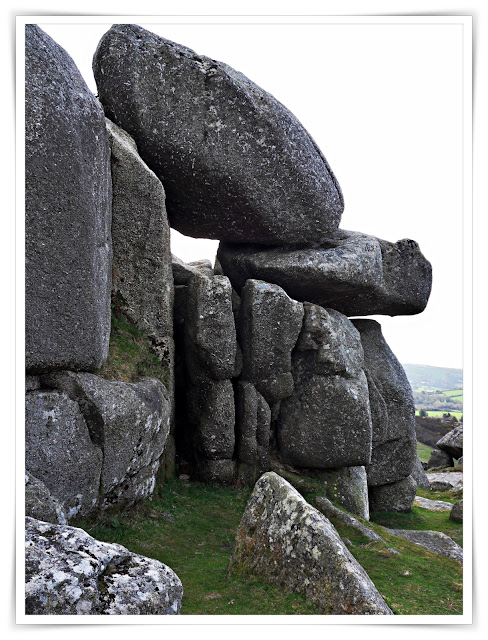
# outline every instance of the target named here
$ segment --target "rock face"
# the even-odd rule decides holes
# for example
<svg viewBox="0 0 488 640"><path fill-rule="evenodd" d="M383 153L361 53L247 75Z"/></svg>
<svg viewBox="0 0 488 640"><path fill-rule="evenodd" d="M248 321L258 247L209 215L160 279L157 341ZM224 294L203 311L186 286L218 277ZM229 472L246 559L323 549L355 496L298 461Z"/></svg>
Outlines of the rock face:
<svg viewBox="0 0 488 640"><path fill-rule="evenodd" d="M238 461L238 480L245 485L253 485L261 474L269 470L270 465L269 450L271 411L263 396L258 392L252 384L245 381L239 380L236 385L236 424L237 442L236 453Z"/></svg>
<svg viewBox="0 0 488 640"><path fill-rule="evenodd" d="M462 564L463 562L463 549L451 538L445 534L437 531L388 529L389 533L414 543L432 552L452 559Z"/></svg>
<svg viewBox="0 0 488 640"><path fill-rule="evenodd" d="M349 514L336 507L325 497L316 497L316 503L320 511L328 518L337 518L344 524L355 529L364 536L373 541L380 541L384 540L380 536Z"/></svg>
<svg viewBox="0 0 488 640"><path fill-rule="evenodd" d="M110 331L111 243L111 200L110 153L102 108L88 88L70 57L51 38L35 25L26 25L25 141L26 268L26 368L33 373L54 369L94 370L100 367L107 357Z"/></svg>
<svg viewBox="0 0 488 640"><path fill-rule="evenodd" d="M256 245L221 243L218 252L218 258L224 273L229 277L234 288L240 292L247 279L254 278L277 284L296 300L305 301L332 308L348 316L385 314L391 316L416 314L424 310L430 294L432 279L431 265L422 254L417 244L411 240L401 240L394 244L361 233L339 230L329 236L327 240L312 246L263 247ZM289 241L295 243L300 242L297 238Z"/></svg>
<svg viewBox="0 0 488 640"><path fill-rule="evenodd" d="M43 482L34 477L31 473L26 470L25 475L25 514L30 517L52 523L66 525L67 521L63 508L60 502L54 498Z"/></svg>
<svg viewBox="0 0 488 640"><path fill-rule="evenodd" d="M326 614L393 615L363 569L351 555L328 519L305 501L301 495L287 482L272 472L263 475L256 484L238 529L229 567L230 572L240 575L253 575L272 583L289 592L303 593L308 601L316 604L319 612Z"/></svg>
<svg viewBox="0 0 488 640"><path fill-rule="evenodd" d="M430 488L433 490L452 490L457 491L463 489L463 473L456 471L451 472L447 471L439 471L437 472L429 472L428 476L430 483Z"/></svg>
<svg viewBox="0 0 488 640"><path fill-rule="evenodd" d="M353 320L353 324L359 331L364 352L364 362L368 383L373 428L372 437L372 451L371 462L367 468L368 484L374 486L389 484L407 477L414 468L416 456L415 410L411 388L403 368L390 349L383 337L380 324L372 320Z"/></svg>
<svg viewBox="0 0 488 640"><path fill-rule="evenodd" d="M359 334L351 322L344 316L336 311L305 303L305 314L302 330L292 357L292 369L295 387L292 395L281 402L281 408L277 424L278 446L283 462L296 467L312 467L326 469L367 465L371 458L371 422L367 381L363 369L363 355Z"/></svg>
<svg viewBox="0 0 488 640"><path fill-rule="evenodd" d="M463 499L461 499L456 502L453 506L449 516L450 520L454 521L455 522L462 523L463 521Z"/></svg>
<svg viewBox="0 0 488 640"><path fill-rule="evenodd" d="M60 372L43 377L43 384L62 392L79 406L88 427L91 439L102 452L102 466L100 479L99 504L104 508L123 501L129 504L151 495L155 485L156 475L170 429L171 404L165 387L159 380L146 378L137 383L112 382L88 373Z"/></svg>
<svg viewBox="0 0 488 640"><path fill-rule="evenodd" d="M437 447L454 458L458 459L463 456L463 426L461 425L449 432L437 442Z"/></svg>
<svg viewBox="0 0 488 640"><path fill-rule="evenodd" d="M452 507L452 504L444 501L431 500L420 496L415 497L414 505L428 510L435 511L451 511Z"/></svg>
<svg viewBox="0 0 488 640"><path fill-rule="evenodd" d="M364 466L357 466L355 467L348 467L334 471L327 472L325 475L326 491L327 497L338 503L348 511L369 521L369 505L367 479L366 471Z"/></svg>
<svg viewBox="0 0 488 640"><path fill-rule="evenodd" d="M186 235L220 239L232 242L255 242L269 244L316 241L325 238L338 226L343 209L343 200L340 188L326 160L310 136L292 114L274 98L229 66L199 55L187 48L164 39L135 25L119 24L112 27L101 40L95 53L93 67L100 98L107 116L132 135L143 158L164 184L171 226Z"/></svg>
<svg viewBox="0 0 488 640"><path fill-rule="evenodd" d="M179 614L183 592L181 581L170 568L158 561L134 554L120 545L99 542L79 528L50 524L26 517L26 559L25 590L26 598L25 611L27 615L172 615Z"/></svg>
<svg viewBox="0 0 488 640"><path fill-rule="evenodd" d="M191 279L197 275L205 275L208 277L215 275L210 261L204 260L187 263L184 262L176 256L172 254L172 271L174 283L176 286L183 285L188 285Z"/></svg>
<svg viewBox="0 0 488 640"><path fill-rule="evenodd" d="M430 482L421 462L417 456L415 461L413 469L411 475L419 487L430 489Z"/></svg>
<svg viewBox="0 0 488 640"><path fill-rule="evenodd" d="M165 194L161 182L140 158L135 142L128 134L107 119L106 123L111 149L112 189L112 239L113 243L112 284L112 294L116 305L138 328L146 332L155 345L163 345L173 337L173 284L170 245L170 234L165 205Z"/></svg>
<svg viewBox="0 0 488 640"><path fill-rule="evenodd" d="M449 468L454 466L454 461L451 455L445 451L433 449L430 456L427 466L427 470L437 470L442 469Z"/></svg>
<svg viewBox="0 0 488 640"><path fill-rule="evenodd" d="M411 511L416 495L417 485L412 476L408 477L391 484L370 487L369 493L370 512L392 511L406 513Z"/></svg>

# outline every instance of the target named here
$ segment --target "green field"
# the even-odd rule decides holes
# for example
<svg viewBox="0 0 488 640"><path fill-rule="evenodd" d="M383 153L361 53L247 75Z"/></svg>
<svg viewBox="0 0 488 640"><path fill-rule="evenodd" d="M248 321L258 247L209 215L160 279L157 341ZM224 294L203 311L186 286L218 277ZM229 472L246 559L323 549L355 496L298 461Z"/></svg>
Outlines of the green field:
<svg viewBox="0 0 488 640"><path fill-rule="evenodd" d="M423 462L428 462L433 448L420 442L417 442L417 455L419 459Z"/></svg>
<svg viewBox="0 0 488 640"><path fill-rule="evenodd" d="M428 410L427 408L427 417L438 418L442 418L443 414L448 413L452 414L451 415L451 416L455 416L459 421L462 416L463 416L463 412L462 411L442 410ZM419 411L418 410L415 412L417 416L419 415Z"/></svg>

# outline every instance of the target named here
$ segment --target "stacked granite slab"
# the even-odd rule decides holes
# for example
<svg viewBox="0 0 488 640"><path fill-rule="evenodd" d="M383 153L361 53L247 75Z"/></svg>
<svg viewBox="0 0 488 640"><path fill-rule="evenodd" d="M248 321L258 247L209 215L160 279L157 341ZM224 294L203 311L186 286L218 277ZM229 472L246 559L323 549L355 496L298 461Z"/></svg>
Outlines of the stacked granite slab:
<svg viewBox="0 0 488 640"><path fill-rule="evenodd" d="M127 134L105 119L102 105L89 90L69 55L36 25L26 25L25 119L26 123L26 479L26 503L29 515L52 521L70 520L116 504L129 504L151 495L169 434L172 417L172 395L159 380L146 378L134 383L104 380L96 374L108 357L111 322L111 301L136 326L146 332L163 360L171 371L173 355L172 334L173 285L164 189L161 183L139 157L134 143Z"/></svg>
<svg viewBox="0 0 488 640"><path fill-rule="evenodd" d="M289 467L319 469L345 477L364 478L376 510L410 502L415 452L413 397L403 370L382 336L380 324L369 320L349 320L350 316L418 314L425 308L431 289L431 266L412 239L391 243L365 234L338 229L344 205L341 189L324 156L306 130L283 105L236 70L133 25L114 25L100 41L92 65L106 116L133 136L142 158L165 186L170 225L186 235L221 240L214 274L196 265L172 264L176 287L175 303L177 439L186 459L200 467L200 477L218 481L252 483L268 466L272 455ZM215 472L201 471L207 463Z"/></svg>

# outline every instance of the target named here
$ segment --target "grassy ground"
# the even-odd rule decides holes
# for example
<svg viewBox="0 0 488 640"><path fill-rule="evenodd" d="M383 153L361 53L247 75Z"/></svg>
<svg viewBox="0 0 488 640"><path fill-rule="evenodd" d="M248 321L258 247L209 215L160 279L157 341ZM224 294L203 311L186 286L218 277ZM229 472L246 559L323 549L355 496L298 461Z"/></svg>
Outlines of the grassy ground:
<svg viewBox="0 0 488 640"><path fill-rule="evenodd" d="M226 572L235 533L251 490L184 482L176 479L161 485L160 496L114 516L105 515L98 523L82 521L76 523L98 539L122 544L134 552L157 559L172 567L183 582L184 594L181 613L185 615L254 614L269 614L305 615L316 613L315 607L307 603L303 596L283 593L277 588L254 579L245 579L228 576ZM461 612L462 594L462 569L454 561L434 555L406 541L393 538L386 534L381 524L402 528L440 529L460 542L462 526L450 522L446 513L440 514L414 508L413 514L382 514L374 517L371 526L385 538L386 543L372 543L337 522L339 535L348 537L352 543L351 551L366 570L382 595L396 614L414 615L455 614ZM323 494L322 481L306 478L297 478L288 473L288 480L292 481L313 505L316 496ZM400 552L398 556L387 550L391 547Z"/></svg>
<svg viewBox="0 0 488 640"><path fill-rule="evenodd" d="M443 410L426 410L427 412L427 417L436 418L434 417L441 418L442 418L443 414L448 413L450 413L451 416L455 416L458 420L463 416L463 411ZM417 409L415 413L418 416L420 412Z"/></svg>
<svg viewBox="0 0 488 640"><path fill-rule="evenodd" d="M428 462L433 448L420 442L417 442L417 454L419 459L423 462Z"/></svg>

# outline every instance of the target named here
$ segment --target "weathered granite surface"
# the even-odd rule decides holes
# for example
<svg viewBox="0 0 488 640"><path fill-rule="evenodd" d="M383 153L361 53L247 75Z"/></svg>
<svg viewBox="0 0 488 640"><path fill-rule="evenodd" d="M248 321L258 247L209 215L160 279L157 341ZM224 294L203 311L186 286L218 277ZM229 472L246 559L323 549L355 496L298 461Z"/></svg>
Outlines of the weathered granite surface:
<svg viewBox="0 0 488 640"><path fill-rule="evenodd" d="M180 612L183 588L177 575L167 566L156 560L132 553L119 544L110 544L98 541L79 528L51 524L26 517L26 534L25 611L27 615L173 615Z"/></svg>
<svg viewBox="0 0 488 640"><path fill-rule="evenodd" d="M369 520L369 506L367 476L366 471L364 466L354 466L325 472L324 477L326 488L326 493L328 498L338 503L348 511L353 514L357 515L366 520Z"/></svg>
<svg viewBox="0 0 488 640"><path fill-rule="evenodd" d="M428 477L421 462L417 456L411 474L418 486L429 489L430 487L430 482Z"/></svg>
<svg viewBox="0 0 488 640"><path fill-rule="evenodd" d="M363 369L363 353L359 333L348 319L336 311L305 303L305 313L302 330L292 356L292 370L294 381L294 389L292 395L282 401L277 424L278 447L283 463L297 467L310 467L326 469L367 465L370 461L372 431L367 381Z"/></svg>
<svg viewBox="0 0 488 640"><path fill-rule="evenodd" d="M183 285L187 285L192 278L196 275L205 275L209 277L216 275L209 260L203 260L186 263L172 253L172 273L175 286Z"/></svg>
<svg viewBox="0 0 488 640"><path fill-rule="evenodd" d="M416 242L412 240L403 240L393 243L357 232L338 230L322 241L316 237L311 245L298 245L300 238L291 239L289 245L278 247L263 247L257 244L220 243L217 256L223 272L229 277L234 288L240 292L247 279L254 278L279 285L293 298L300 301L306 301L335 309L348 316L385 314L393 316L417 314L424 310L430 294L432 279L431 265L422 254Z"/></svg>
<svg viewBox="0 0 488 640"><path fill-rule="evenodd" d="M385 511L393 511L405 513L410 512L416 496L417 484L411 475L394 483L377 486L371 486L369 489L369 504L371 513Z"/></svg>
<svg viewBox="0 0 488 640"><path fill-rule="evenodd" d="M259 393L251 383L240 380L236 383L236 452L238 463L238 477L240 484L252 486L263 472L268 471L270 467L269 450L271 411L263 396Z"/></svg>
<svg viewBox="0 0 488 640"><path fill-rule="evenodd" d="M451 511L453 505L451 503L443 501L433 500L419 496L415 496L414 505L428 510L435 511Z"/></svg>
<svg viewBox="0 0 488 640"><path fill-rule="evenodd" d="M429 458L427 465L427 470L437 470L454 467L454 461L451 455L446 451L441 450L437 449L433 449Z"/></svg>
<svg viewBox="0 0 488 640"><path fill-rule="evenodd" d="M389 533L414 543L434 553L451 558L462 564L463 562L463 550L452 538L441 532L436 531L414 530L386 529Z"/></svg>
<svg viewBox="0 0 488 640"><path fill-rule="evenodd" d="M171 226L186 235L227 240L233 242L254 242L272 244L294 241L308 242L323 238L338 227L344 204L341 190L326 160L313 140L294 116L272 96L226 64L198 55L188 48L162 38L136 25L116 24L102 37L94 57L93 68L100 98L107 116L133 136L143 158L164 184Z"/></svg>
<svg viewBox="0 0 488 640"><path fill-rule="evenodd" d="M460 425L449 432L437 442L437 448L446 452L454 458L458 459L463 456L463 425Z"/></svg>
<svg viewBox="0 0 488 640"><path fill-rule="evenodd" d="M55 369L94 370L100 367L107 357L110 331L111 243L111 199L110 154L102 106L90 91L69 55L35 24L27 24L26 28L25 71L25 124L26 296L26 367L31 373Z"/></svg>
<svg viewBox="0 0 488 640"><path fill-rule="evenodd" d="M229 565L229 571L238 575L252 575L276 585L289 592L303 593L307 600L315 604L320 613L342 615L392 615L391 611L364 570L353 557L341 540L337 532L328 519L310 504L285 480L272 471L263 475L256 484L239 526Z"/></svg>
<svg viewBox="0 0 488 640"><path fill-rule="evenodd" d="M344 524L347 526L352 527L369 539L375 541L384 541L381 537L373 531L351 515L334 506L330 500L324 497L317 497L315 501L319 510L326 516L329 518L337 518Z"/></svg>
<svg viewBox="0 0 488 640"><path fill-rule="evenodd" d="M390 484L410 475L414 467L417 455L415 424L415 411L412 390L402 366L389 347L383 337L380 324L373 320L361 320L352 321L359 332L364 353L364 365L367 376L373 429L372 434L372 450L371 463L367 466L368 484L372 486Z"/></svg>
<svg viewBox="0 0 488 640"><path fill-rule="evenodd" d="M67 521L62 504L55 498L54 498L45 484L36 478L27 470L25 472L25 515L37 519L52 523L66 525Z"/></svg>
<svg viewBox="0 0 488 640"><path fill-rule="evenodd" d="M452 490L457 491L463 489L463 471L436 471L427 473L430 484L430 488L434 490Z"/></svg>
<svg viewBox="0 0 488 640"><path fill-rule="evenodd" d="M463 499L459 500L454 504L450 513L450 520L461 523L463 522Z"/></svg>

